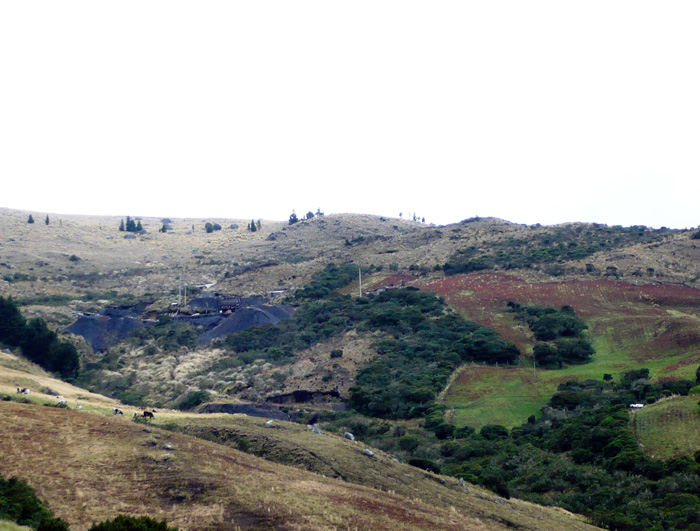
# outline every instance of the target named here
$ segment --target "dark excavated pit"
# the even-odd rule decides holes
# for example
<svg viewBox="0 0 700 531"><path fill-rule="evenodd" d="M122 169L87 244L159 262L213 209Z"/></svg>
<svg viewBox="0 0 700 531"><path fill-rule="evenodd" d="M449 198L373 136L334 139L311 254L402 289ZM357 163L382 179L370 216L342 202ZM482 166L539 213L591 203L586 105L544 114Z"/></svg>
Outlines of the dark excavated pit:
<svg viewBox="0 0 700 531"><path fill-rule="evenodd" d="M340 395L337 390L327 391L319 391L297 390L290 393L270 396L266 398L266 402L278 404L296 404L322 401L326 402L330 399L340 399Z"/></svg>
<svg viewBox="0 0 700 531"><path fill-rule="evenodd" d="M187 322L203 330L196 340L203 345L213 340L257 326L273 325L293 316L295 310L290 306L264 304L268 301L262 298L237 299L238 306L233 310L227 307L227 311L190 315L183 314L171 318L176 322ZM136 330L156 323L143 319L139 308L129 309L118 309L112 308L105 310L98 315L83 314L65 330L70 333L84 337L95 351L103 352L127 338ZM219 300L212 297L206 297L204 301ZM229 299L222 299L225 304Z"/></svg>

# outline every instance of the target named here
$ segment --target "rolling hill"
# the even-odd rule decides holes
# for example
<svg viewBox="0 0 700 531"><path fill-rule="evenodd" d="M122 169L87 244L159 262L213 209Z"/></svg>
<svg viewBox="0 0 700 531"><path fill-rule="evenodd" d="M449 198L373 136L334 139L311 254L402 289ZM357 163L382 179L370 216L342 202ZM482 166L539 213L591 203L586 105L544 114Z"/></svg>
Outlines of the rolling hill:
<svg viewBox="0 0 700 531"><path fill-rule="evenodd" d="M5 353L0 361L0 394L8 398L0 402L0 431L6 435L0 438L0 476L18 476L32 485L51 510L78 531L117 514L148 515L185 529L463 529L467 530L546 529L595 529L570 513L515 500L504 500L475 486L462 487L454 478L443 477L400 463L378 450L370 457L363 455L364 445L329 434L318 435L297 424L278 421L273 426L244 415L200 415L158 411L156 421L147 425L128 419L129 407L53 379L13 356ZM243 437L252 445L264 446L268 455L294 466L286 466L239 451ZM15 388L21 384L33 390L25 403L14 402ZM69 402L69 409L52 407L58 401L48 390L61 391ZM126 417L115 417L110 409L116 404L128 412ZM176 427L199 437L172 431Z"/></svg>
<svg viewBox="0 0 700 531"><path fill-rule="evenodd" d="M535 429L551 430L575 412L559 410L544 428L536 423L543 406L580 383L582 388L603 389L601 381L622 382L631 370L648 369L659 390L669 381L694 379L700 356L700 231L607 226L593 223L524 226L493 218L474 218L439 227L408 220L349 214L317 217L294 224L261 221L259 231L246 231L247 220L138 218L146 230L138 234L119 232L120 217L51 216L51 224L27 224L29 212L0 209L0 295L17 300L25 317L40 317L79 348L82 368L74 388L6 353L0 391L13 395L14 386L31 387L34 406L3 403L8 418L23 418L25 439L67 440L85 450L93 432L101 440L116 439L105 450L120 463L109 482L124 486L129 478L158 493L154 502L120 501L131 512L148 511L191 529L195 513L214 529L230 520L242 528L353 528L389 529L397 507L419 498L417 511L405 520L406 528L548 528L523 508L522 520L509 519L497 508L479 509L495 496L469 486L468 497L457 481L420 470L442 463L498 490L491 469L455 465L453 452L497 452L469 447L487 444L477 437L482 428L505 427L522 434L525 421ZM567 363L560 369L534 362L537 337L511 310L509 303L554 309L565 307L585 324L584 338L596 349L589 363ZM193 450L162 461L155 435L144 438L143 426L107 415L112 407L196 408L203 403L270 408L301 420L319 418L325 433L320 437L298 424L276 421L272 429L260 418L168 412L159 416L150 432ZM691 400L661 401L636 413L635 437L647 454L664 458L693 455L694 435L680 435L680 425L695 423ZM203 292L226 301L255 300L291 308L276 325L209 341L204 315L185 304ZM196 476L212 474L212 468L196 468L209 451L213 469L234 461L242 478L263 470L295 486L273 504L269 494L284 488L272 480L244 485L250 492L233 505L214 500L240 497L232 475L217 472L211 485L200 486L184 469L197 470ZM106 321L118 314L139 326L107 327L109 340L100 346L89 338L65 333L78 318ZM84 501L98 493L96 485L83 478L80 491L60 511L81 527L102 514ZM342 440L342 425L370 426L371 439L417 467L407 466L378 451L369 469L362 443ZM33 453L64 460L67 454L34 445L35 453L7 447L15 463L2 472L49 466ZM369 409L405 412L370 421L345 408L363 392ZM413 409L392 403L379 407L370 397L398 388L420 406ZM520 353L499 363L470 355L481 343ZM52 482L33 475L30 480L43 496L59 490L69 475ZM377 518L359 508L370 503L365 487L383 492ZM81 412L41 406L59 393ZM549 483L531 499L551 504L557 488ZM624 517L609 511L590 520L614 527ZM87 457L71 456L74 475L93 466ZM390 367L395 380L374 379L372 392L365 382ZM331 495L336 481L345 486L342 503ZM427 360L422 373L409 364L419 358ZM574 529L569 522L552 524L550 529ZM220 224L221 230L206 232L206 222ZM404 366L397 352L412 353ZM36 411L48 422L43 434ZM435 509L435 526L424 516ZM74 437L62 432L65 423Z"/></svg>

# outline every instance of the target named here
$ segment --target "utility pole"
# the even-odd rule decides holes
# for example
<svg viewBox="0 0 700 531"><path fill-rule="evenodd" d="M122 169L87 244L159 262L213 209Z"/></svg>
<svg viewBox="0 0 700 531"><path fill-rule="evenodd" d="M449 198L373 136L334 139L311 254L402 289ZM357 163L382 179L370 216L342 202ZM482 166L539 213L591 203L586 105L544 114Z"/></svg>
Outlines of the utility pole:
<svg viewBox="0 0 700 531"><path fill-rule="evenodd" d="M358 265L359 286L359 297L362 297L362 281L361 270L361 266Z"/></svg>

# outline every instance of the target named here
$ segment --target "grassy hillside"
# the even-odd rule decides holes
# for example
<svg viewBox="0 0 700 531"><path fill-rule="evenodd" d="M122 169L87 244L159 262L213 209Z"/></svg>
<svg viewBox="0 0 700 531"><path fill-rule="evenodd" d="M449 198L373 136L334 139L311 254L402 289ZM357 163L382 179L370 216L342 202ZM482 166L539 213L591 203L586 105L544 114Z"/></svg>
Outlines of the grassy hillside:
<svg viewBox="0 0 700 531"><path fill-rule="evenodd" d="M453 410L454 422L478 427L490 423L501 424L510 427L518 425L531 414L536 414L549 396L555 392L558 385L569 380L600 379L607 373L617 377L622 371L647 366L656 377L692 378L700 361L700 290L683 286L663 285L632 285L617 281L589 281L532 283L509 275L488 273L459 276L427 282L422 286L442 295L467 318L489 325L517 344L524 353L531 352L534 339L528 329L516 322L506 307L508 301L556 307L570 305L589 327L587 334L597 350L592 362L582 365L570 365L561 370L533 369L532 358L526 354L521 366L497 368L472 365L462 369L441 397Z"/></svg>
<svg viewBox="0 0 700 531"><path fill-rule="evenodd" d="M635 412L632 416L631 424L640 446L646 454L658 459L668 459L676 457L688 456L692 457L700 448L700 409L698 405L698 394L682 397L674 397L663 400Z"/></svg>
<svg viewBox="0 0 700 531"><path fill-rule="evenodd" d="M647 367L656 379L692 378L700 358L700 250L692 232L577 223L551 227L519 225L487 217L441 227L403 220L349 214L319 217L293 225L262 220L261 231L246 231L248 220L174 219L165 233L158 231L165 220L139 218L147 232L135 236L118 231L120 217L51 216L51 224L26 224L28 212L0 209L0 295L18 299L24 317L41 316L60 332L81 312L94 313L109 307L131 308L157 324L103 352L93 352L84 340L73 337L81 352L82 372L76 381L133 404L176 405L191 396L220 401L261 401L276 395L327 395L293 407L328 411L332 400L364 405L367 415L399 410L408 397L420 404L413 421L384 422L392 434L382 446L402 457L446 462L486 485L511 465L494 458L487 474L454 461L453 451L469 454L485 437L468 430L490 424L517 427L541 409L564 381L613 377L614 382L627 370ZM52 380L47 374L8 355L1 355L0 391L27 404L1 404L25 425L27 440L67 440L84 450L94 443L116 461L108 481L124 488L130 481L156 494L152 503L120 498L119 504L135 514L145 509L191 528L196 517L218 529L230 520L240 527L331 528L388 526L395 506L405 505L408 497L438 508L434 526L503 526L548 529L520 509L475 488L466 493L455 481L402 465L381 452L371 461L361 454L362 445L279 421L272 429L256 419L160 412L155 423L182 433L151 431L109 413L119 402ZM198 345L196 325L168 322L167 314L186 282L189 298L207 288L231 296L265 296L270 289L284 292L279 301L298 305L296 324L207 345ZM523 305L570 306L588 327L585 336L597 350L591 362L552 371L533 366L534 333L506 307L510 301ZM7 470L48 470L48 459L72 463L56 483L37 475L28 478L47 492L60 492L62 483L79 482L78 494L60 497L81 526L96 513L86 498L105 499L93 483L96 467L88 458L37 446L29 452L12 451ZM423 311L386 294L356 299L358 294L407 285L442 295L447 305L435 310L432 325L421 316ZM471 364L461 367L438 396L443 406L429 406L455 367L469 360L492 362L516 348L486 349L488 360L470 354L477 346L502 344L500 339L457 323L453 310L468 320L493 329L523 352L503 360L511 366ZM331 478L348 488L375 488L397 498L383 497L376 522L366 491L346 491L342 500L331 499L338 488ZM270 474L255 484L230 485L234 475L218 472L230 460L243 477L261 469ZM352 275L328 279L329 285L305 290L320 271L341 272L328 264L349 264ZM407 528L429 528L421 505L403 521ZM661 436L641 427L637 436L650 449ZM177 441L178 451L164 460L160 440ZM64 395L73 411L44 407L57 401L56 395ZM206 233L205 222L219 223L223 230ZM264 466L237 448L269 459ZM31 388L31 395L15 395L16 386ZM275 474L293 486L286 488L269 478ZM618 515L598 515L599 521L616 521ZM328 477L308 480L309 470ZM197 483L211 471L213 483ZM218 456L209 464L201 458L208 453ZM420 356L433 365L413 364ZM568 521L551 529L574 528ZM91 478L81 477L82 470L93 470ZM355 271L362 267L362 287ZM689 452L674 442L674 451ZM290 496L275 494L284 487Z"/></svg>
<svg viewBox="0 0 700 531"><path fill-rule="evenodd" d="M399 463L378 450L373 458L362 455L364 445L327 434L315 435L302 426L279 421L268 427L263 420L239 415L201 415L159 411L155 423L149 426L111 415L112 402L56 381L32 369L25 373L26 382L83 396L86 406L80 411L0 400L0 432L13 435L0 438L0 476L16 475L30 484L53 512L79 530L118 514L149 515L185 529L478 529L482 530L529 529L595 529L569 513L514 500L503 500L473 485L466 490L453 478L442 477ZM7 354L0 368L1 392L15 384L24 370ZM234 449L244 447L249 451L263 448L269 458L295 466L277 464ZM199 437L159 429L159 425L194 433ZM50 398L37 392L28 396L40 403Z"/></svg>

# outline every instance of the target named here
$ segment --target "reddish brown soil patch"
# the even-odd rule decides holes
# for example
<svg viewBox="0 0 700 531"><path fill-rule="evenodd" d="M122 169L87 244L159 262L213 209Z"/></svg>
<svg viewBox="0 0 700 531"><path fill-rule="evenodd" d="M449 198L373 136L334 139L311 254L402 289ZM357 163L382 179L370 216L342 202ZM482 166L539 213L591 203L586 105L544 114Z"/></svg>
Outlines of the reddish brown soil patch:
<svg viewBox="0 0 700 531"><path fill-rule="evenodd" d="M637 286L617 281L587 281L531 283L517 277L499 273L483 273L450 277L425 283L420 286L444 296L448 303L462 312L465 317L495 329L504 337L514 342L523 350L533 342L526 330L514 328L515 322L507 311L508 301L554 307L569 305L590 325L592 334L601 334L612 328L612 341L631 341L640 345L640 356L652 356L659 350L686 351L700 345L700 327L695 319L669 316L669 309L696 315L700 309L700 290L683 286L667 285L653 285Z"/></svg>

